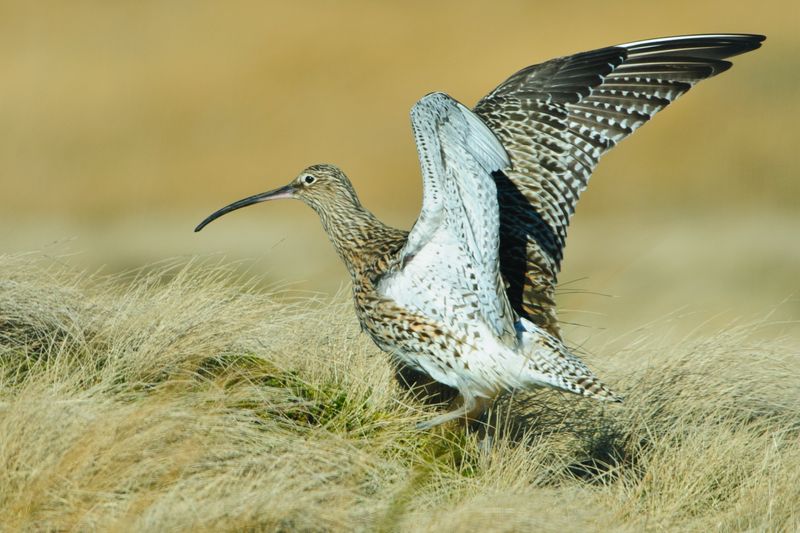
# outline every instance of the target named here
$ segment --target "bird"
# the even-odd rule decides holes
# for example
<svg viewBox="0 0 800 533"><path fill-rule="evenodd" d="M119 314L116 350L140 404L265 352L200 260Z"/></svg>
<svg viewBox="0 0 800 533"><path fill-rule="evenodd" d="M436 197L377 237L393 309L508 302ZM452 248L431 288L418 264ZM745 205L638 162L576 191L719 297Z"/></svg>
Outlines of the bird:
<svg viewBox="0 0 800 533"><path fill-rule="evenodd" d="M503 392L546 387L612 403L622 401L564 343L558 322L555 293L569 222L599 158L700 81L730 69L728 58L759 48L765 36L752 34L698 34L652 39L595 49L525 67L502 82L471 109L441 91L428 94L414 104L410 116L423 178L422 210L409 232L386 225L362 205L350 180L340 168L329 164L311 165L285 186L236 201L212 213L195 228L196 232L224 214L257 203L280 199L300 199L317 213L332 244L350 274L356 314L363 331L397 364L410 368L459 392L450 409L416 425L423 430L455 420L478 421Z"/></svg>

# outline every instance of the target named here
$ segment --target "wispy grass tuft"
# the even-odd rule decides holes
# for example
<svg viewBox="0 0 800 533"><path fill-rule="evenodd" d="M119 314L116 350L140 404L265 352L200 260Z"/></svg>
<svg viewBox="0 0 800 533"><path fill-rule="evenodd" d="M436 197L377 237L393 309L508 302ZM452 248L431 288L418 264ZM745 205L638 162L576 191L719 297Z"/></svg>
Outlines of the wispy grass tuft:
<svg viewBox="0 0 800 533"><path fill-rule="evenodd" d="M387 358L360 333L349 302L277 298L222 264L177 263L113 278L84 275L57 261L19 255L0 257L0 514L6 530L181 530L200 527L205 530L536 530L792 530L800 527L800 379L798 349L783 341L755 341L746 326L676 342L636 340L628 350L592 358L606 380L625 393L624 404L608 406L549 391L508 395L493 410L499 428L490 448L479 436L452 427L419 433L413 425L432 411L398 386Z"/></svg>

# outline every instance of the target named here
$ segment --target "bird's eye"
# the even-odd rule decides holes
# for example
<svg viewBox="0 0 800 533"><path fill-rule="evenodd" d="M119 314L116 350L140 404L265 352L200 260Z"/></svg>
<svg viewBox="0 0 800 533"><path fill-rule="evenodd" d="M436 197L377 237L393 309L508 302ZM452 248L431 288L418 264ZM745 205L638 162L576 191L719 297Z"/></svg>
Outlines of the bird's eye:
<svg viewBox="0 0 800 533"><path fill-rule="evenodd" d="M308 185L313 184L316 180L317 179L313 176L311 175L307 175L303 177L303 182Z"/></svg>

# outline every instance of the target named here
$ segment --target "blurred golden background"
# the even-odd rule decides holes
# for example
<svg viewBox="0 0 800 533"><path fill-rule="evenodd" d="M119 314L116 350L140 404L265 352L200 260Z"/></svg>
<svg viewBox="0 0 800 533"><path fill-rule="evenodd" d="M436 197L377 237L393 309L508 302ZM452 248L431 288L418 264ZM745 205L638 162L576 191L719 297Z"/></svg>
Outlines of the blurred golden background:
<svg viewBox="0 0 800 533"><path fill-rule="evenodd" d="M755 4L722 2L408 2L3 2L0 6L0 198L0 252L39 250L112 273L172 257L222 254L295 289L333 291L347 280L312 211L290 201L256 207L227 216L197 235L191 229L209 213L231 201L285 183L309 163L334 162L350 175L365 204L388 223L409 228L419 209L421 183L407 112L427 92L441 89L469 106L517 69L558 56L633 40L686 33L751 32L769 36L762 49L734 59L731 71L701 84L603 159L573 221L561 278L564 319L584 325L569 334L574 341L606 342L648 323L669 324L670 331L683 332L741 317L761 317L774 308L773 322L800 317L800 164L797 155L800 108L800 4L793 0L776 0ZM797 333L793 323L769 331Z"/></svg>

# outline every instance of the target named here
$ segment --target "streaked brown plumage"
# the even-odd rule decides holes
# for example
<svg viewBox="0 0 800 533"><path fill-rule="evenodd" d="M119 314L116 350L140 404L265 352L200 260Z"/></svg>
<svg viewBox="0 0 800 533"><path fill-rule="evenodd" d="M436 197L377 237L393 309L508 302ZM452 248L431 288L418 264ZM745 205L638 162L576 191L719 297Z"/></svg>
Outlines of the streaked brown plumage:
<svg viewBox="0 0 800 533"><path fill-rule="evenodd" d="M520 70L479 102L472 112L442 92L428 95L415 104L411 117L424 180L423 209L411 233L388 227L362 206L346 174L330 164L309 167L287 186L235 202L209 216L195 231L223 214L254 203L279 198L299 198L315 210L352 279L356 312L362 327L380 347L398 360L459 391L463 405L421 425L426 428L458 417L477 418L502 390L536 386L547 386L605 400L619 400L561 341L553 295L570 219L599 157L698 82L730 68L725 58L759 48L762 36L721 34L658 39L605 48L545 62Z"/></svg>

